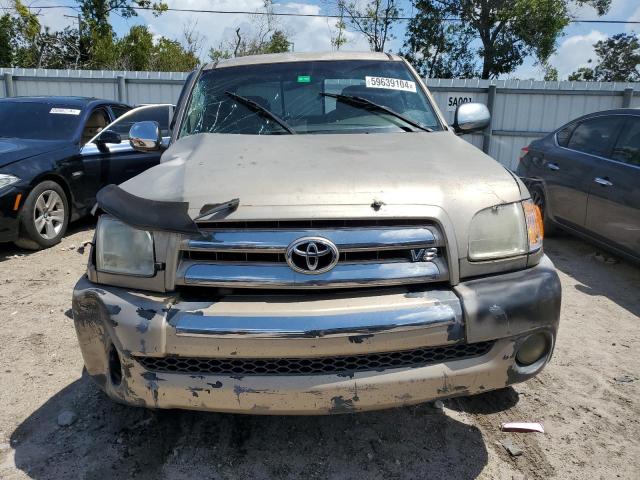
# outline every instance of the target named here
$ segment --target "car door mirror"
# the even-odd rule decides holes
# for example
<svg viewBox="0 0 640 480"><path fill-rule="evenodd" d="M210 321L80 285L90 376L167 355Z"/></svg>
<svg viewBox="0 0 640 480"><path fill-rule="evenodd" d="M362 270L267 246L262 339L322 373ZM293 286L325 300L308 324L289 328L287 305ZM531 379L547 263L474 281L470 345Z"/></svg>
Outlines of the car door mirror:
<svg viewBox="0 0 640 480"><path fill-rule="evenodd" d="M160 128L158 122L154 121L142 121L134 124L131 128L129 134L129 142L133 149L143 152L149 152L158 151L163 148Z"/></svg>
<svg viewBox="0 0 640 480"><path fill-rule="evenodd" d="M121 144L121 139L120 134L112 130L103 130L99 135L93 142L99 145L102 144Z"/></svg>
<svg viewBox="0 0 640 480"><path fill-rule="evenodd" d="M490 113L486 105L479 103L463 103L456 108L453 126L455 132L460 134L469 133L482 130L488 126L490 122Z"/></svg>

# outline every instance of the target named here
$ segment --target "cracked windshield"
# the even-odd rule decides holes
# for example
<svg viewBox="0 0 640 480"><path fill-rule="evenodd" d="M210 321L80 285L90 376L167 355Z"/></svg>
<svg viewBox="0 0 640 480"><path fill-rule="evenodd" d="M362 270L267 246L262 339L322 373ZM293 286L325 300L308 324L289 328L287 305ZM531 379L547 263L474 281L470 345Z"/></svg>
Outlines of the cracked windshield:
<svg viewBox="0 0 640 480"><path fill-rule="evenodd" d="M403 62L359 61L311 61L214 68L203 72L194 89L185 118L180 128L180 136L202 133L247 134L259 135L276 134L425 132L443 129L427 97L408 68Z"/></svg>

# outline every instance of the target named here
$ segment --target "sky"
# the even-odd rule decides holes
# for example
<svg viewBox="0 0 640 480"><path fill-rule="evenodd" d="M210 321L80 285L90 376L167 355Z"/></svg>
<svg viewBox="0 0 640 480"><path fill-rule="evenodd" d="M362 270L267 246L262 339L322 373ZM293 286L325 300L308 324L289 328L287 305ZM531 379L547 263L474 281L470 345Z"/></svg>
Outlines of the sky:
<svg viewBox="0 0 640 480"><path fill-rule="evenodd" d="M140 12L140 16L127 19L112 15L111 21L118 35L124 35L132 25L146 24L155 35L178 39L182 39L184 27L195 23L195 29L203 36L201 58L206 60L209 47L218 47L224 39L233 38L235 28L239 26L244 30L252 28L250 19L247 15L167 12L156 18L149 12ZM557 69L561 80L566 79L568 75L582 66L586 66L589 59L595 59L593 43L617 33L628 32L640 32L640 25L600 24L577 23L569 25L558 40L556 53L550 58L550 64ZM279 17L279 24L289 35L295 51L316 51L331 50L331 40L335 19ZM255 11L261 8L263 0L166 0L169 7L193 9L240 10ZM329 12L328 0L289 1L276 0L275 11L282 12L316 14ZM632 20L640 21L640 2L636 0L613 0L609 13L599 19ZM69 18L64 15L76 15L71 9L41 10L41 22L54 30L61 29L76 22L75 18ZM532 59L528 60L514 72L502 78L543 79L544 72ZM352 32L347 32L348 43L341 50L368 50L368 44L362 35ZM22 0L36 12L37 6L52 5L75 5L74 0ZM391 41L389 51L397 52L402 47L406 23L401 23L393 30L396 38ZM575 18L588 19L598 19L595 10L587 6L573 6L572 11ZM403 16L412 16L411 0L400 0L403 10ZM8 0L0 0L1 5Z"/></svg>

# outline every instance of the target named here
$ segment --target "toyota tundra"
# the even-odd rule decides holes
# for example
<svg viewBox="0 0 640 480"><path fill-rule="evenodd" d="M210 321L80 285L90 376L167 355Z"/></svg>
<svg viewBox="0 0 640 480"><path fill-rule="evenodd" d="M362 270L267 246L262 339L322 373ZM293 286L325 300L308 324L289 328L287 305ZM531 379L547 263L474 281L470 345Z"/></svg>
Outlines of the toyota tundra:
<svg viewBox="0 0 640 480"><path fill-rule="evenodd" d="M542 221L526 187L511 172L457 135L486 129L490 115L484 104L459 104L453 124L448 126L423 81L402 57L378 53L335 52L324 54L281 54L234 58L200 68L185 83L172 124L172 138L158 165L118 186L109 185L97 194L98 222L86 275L77 282L73 297L74 321L87 372L113 400L132 405L260 414L325 414L380 409L500 389L536 376L550 360L557 335L561 296L559 280L552 263L543 253ZM141 122L131 127L130 144L141 152L164 149L157 123Z"/></svg>

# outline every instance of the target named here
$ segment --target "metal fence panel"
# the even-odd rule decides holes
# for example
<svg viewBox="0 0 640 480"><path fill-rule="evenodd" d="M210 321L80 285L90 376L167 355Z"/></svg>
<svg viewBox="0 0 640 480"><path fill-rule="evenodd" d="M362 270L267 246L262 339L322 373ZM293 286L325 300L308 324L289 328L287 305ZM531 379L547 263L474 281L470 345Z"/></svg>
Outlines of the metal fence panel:
<svg viewBox="0 0 640 480"><path fill-rule="evenodd" d="M640 84L592 82L551 82L527 80L427 79L427 84L449 124L453 122L455 106L459 101L473 101L487 104L492 114L492 124L483 134L465 135L464 139L486 152L505 166L512 168L516 166L520 150L523 146L579 116L597 111L630 106L640 108ZM22 95L69 95L90 96L123 101L132 105L152 103L175 103L188 73L180 72L141 72L17 69L0 69L0 97Z"/></svg>
<svg viewBox="0 0 640 480"><path fill-rule="evenodd" d="M527 145L533 140L553 131L571 120L586 114L603 110L627 107L640 107L640 84L628 83L582 82L558 82L505 80L492 80L428 79L427 84L448 121L453 122L453 112L451 108L451 98L460 97L487 104L492 114L492 122L480 143L474 134L472 143L481 148L505 166L515 169L521 148ZM488 93L492 88L494 92L493 96Z"/></svg>
<svg viewBox="0 0 640 480"><path fill-rule="evenodd" d="M4 69L0 68L0 76L2 83L0 90L0 97L13 96L52 95L67 95L95 97L121 101L133 105L153 103L175 103L178 98L182 85L188 74L183 72L135 72L72 70ZM11 92L8 88L9 83Z"/></svg>

